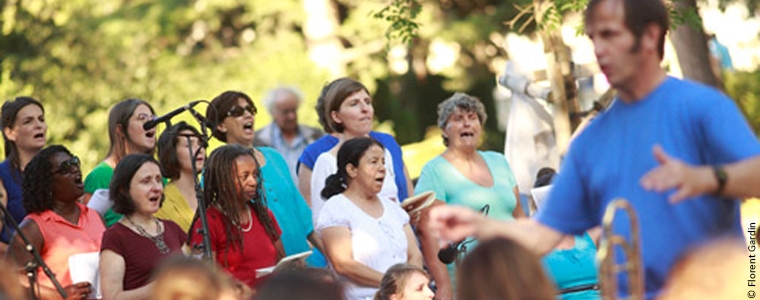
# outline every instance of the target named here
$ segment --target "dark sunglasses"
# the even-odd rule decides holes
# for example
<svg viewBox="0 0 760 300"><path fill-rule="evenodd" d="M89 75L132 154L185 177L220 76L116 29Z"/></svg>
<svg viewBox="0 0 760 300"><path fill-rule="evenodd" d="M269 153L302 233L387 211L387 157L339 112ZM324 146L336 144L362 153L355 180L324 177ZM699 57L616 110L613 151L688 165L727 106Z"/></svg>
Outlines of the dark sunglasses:
<svg viewBox="0 0 760 300"><path fill-rule="evenodd" d="M250 113L251 115L255 116L257 113L257 109L253 106L249 106L243 107L237 105L233 107L227 112L227 116L238 117L242 116L245 112L246 111Z"/></svg>
<svg viewBox="0 0 760 300"><path fill-rule="evenodd" d="M57 174L65 175L68 174L73 173L74 170L79 170L81 164L80 160L77 156L73 156L68 160L62 162L58 165L58 169L52 173Z"/></svg>

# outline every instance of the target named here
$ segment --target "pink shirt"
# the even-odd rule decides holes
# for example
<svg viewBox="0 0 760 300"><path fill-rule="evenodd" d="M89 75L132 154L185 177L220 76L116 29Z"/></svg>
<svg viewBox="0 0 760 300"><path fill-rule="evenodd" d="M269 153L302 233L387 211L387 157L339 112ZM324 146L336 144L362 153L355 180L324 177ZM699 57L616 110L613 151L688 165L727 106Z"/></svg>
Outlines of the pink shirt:
<svg viewBox="0 0 760 300"><path fill-rule="evenodd" d="M69 257L75 254L94 252L99 252L105 227L98 213L79 203L75 203L80 208L80 215L77 224L73 224L51 210L30 214L25 217L36 223L43 237L43 244L42 249L38 249L42 258L49 267L63 287L73 284L70 274L68 261ZM54 288L53 284L40 268L38 274L38 281L40 285Z"/></svg>

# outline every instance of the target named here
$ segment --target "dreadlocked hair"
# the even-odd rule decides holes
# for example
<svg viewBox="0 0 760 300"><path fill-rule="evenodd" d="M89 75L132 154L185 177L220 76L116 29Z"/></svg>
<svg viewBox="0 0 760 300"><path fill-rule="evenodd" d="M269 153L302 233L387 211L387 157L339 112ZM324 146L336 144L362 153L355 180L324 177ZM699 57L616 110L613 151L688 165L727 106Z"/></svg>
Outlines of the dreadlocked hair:
<svg viewBox="0 0 760 300"><path fill-rule="evenodd" d="M217 148L211 154L207 162L204 178L204 187L203 196L205 200L206 208L213 207L217 209L225 216L222 221L227 235L227 250L230 246L242 248L242 231L239 226L241 222L241 215L245 210L247 204L255 214L257 220L261 223L270 239L274 244L279 238L272 219L269 214L265 198L262 191L263 182L260 175L259 164L254 155L252 149L237 145L228 145ZM235 162L237 158L245 155L253 157L257 171L255 175L257 183L257 192L253 199L244 199L244 195L237 186L242 185L237 176L237 168ZM225 265L228 263L225 254Z"/></svg>
<svg viewBox="0 0 760 300"><path fill-rule="evenodd" d="M38 153L27 165L24 171L24 179L22 183L23 199L22 201L24 208L28 214L34 213L38 213L53 209L54 204L53 185L53 175L51 171L56 167L50 161L55 154L64 153L72 156L71 152L65 147L60 145L51 145Z"/></svg>

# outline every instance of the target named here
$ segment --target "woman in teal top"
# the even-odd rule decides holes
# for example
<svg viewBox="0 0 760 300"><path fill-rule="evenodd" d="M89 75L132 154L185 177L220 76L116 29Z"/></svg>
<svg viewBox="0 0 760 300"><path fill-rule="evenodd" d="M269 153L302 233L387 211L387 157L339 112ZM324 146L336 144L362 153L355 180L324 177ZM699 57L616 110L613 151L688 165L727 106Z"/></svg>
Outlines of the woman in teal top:
<svg viewBox="0 0 760 300"><path fill-rule="evenodd" d="M456 93L438 106L438 127L442 129L443 141L447 148L442 154L434 158L424 166L415 189L417 194L429 191L435 192L438 203L464 206L487 213L490 218L504 220L525 217L520 205L516 182L505 156L501 153L477 151L477 145L482 134L482 127L487 117L482 103L476 98L462 93ZM424 211L418 228L425 262L437 285L436 299L453 299L455 284L455 263L450 263L446 266L438 258L439 247L437 238L431 235L426 220ZM460 247L456 258L460 258L475 247L475 241L464 243L466 247Z"/></svg>
<svg viewBox="0 0 760 300"><path fill-rule="evenodd" d="M600 229L596 228L578 236L565 235L557 247L542 258L542 263L548 277L553 280L557 289L560 293L557 298L564 300L601 299L598 283L598 269L596 265L596 254L597 250L596 243L600 233ZM538 173L534 186L536 188L550 185L556 173L552 168L542 168ZM543 202L533 198L536 209L541 208Z"/></svg>

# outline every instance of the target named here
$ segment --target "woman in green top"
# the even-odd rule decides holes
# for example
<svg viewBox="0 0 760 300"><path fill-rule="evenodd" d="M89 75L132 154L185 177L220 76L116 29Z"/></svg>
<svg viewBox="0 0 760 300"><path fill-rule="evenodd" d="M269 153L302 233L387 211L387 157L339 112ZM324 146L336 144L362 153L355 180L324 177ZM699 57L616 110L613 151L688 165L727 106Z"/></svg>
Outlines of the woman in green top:
<svg viewBox="0 0 760 300"><path fill-rule="evenodd" d="M149 103L140 99L127 99L117 103L109 112L108 131L110 148L106 158L93 169L86 177L84 183L84 201L89 206L93 206L102 213L107 226L111 226L120 219L121 215L113 212L109 206L104 212L97 208L97 204L89 203L92 196L99 190L107 190L111 180L115 167L122 158L130 154L146 154L153 155L156 143L156 129L144 130L142 125L155 117L155 112ZM107 197L108 193L102 193ZM101 201L106 199L98 199Z"/></svg>

